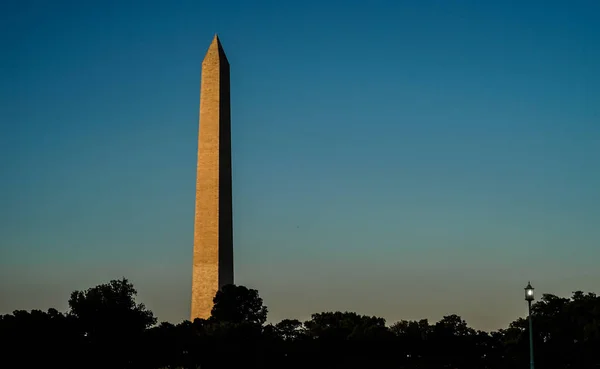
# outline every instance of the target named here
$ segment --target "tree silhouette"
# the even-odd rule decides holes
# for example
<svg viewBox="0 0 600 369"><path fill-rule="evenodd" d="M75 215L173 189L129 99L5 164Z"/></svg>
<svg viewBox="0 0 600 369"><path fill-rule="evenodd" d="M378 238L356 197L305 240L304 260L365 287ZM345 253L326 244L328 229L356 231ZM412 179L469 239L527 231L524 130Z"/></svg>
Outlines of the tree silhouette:
<svg viewBox="0 0 600 369"><path fill-rule="evenodd" d="M263 305L263 301L260 297L257 290L253 289L249 289L243 286L238 286L231 284L225 286L217 292L213 300L214 304L211 314L211 319L218 322L226 322L235 324L244 323L256 324L262 326L266 321L268 312L267 307Z"/></svg>
<svg viewBox="0 0 600 369"><path fill-rule="evenodd" d="M228 285L216 294L211 318L173 324L164 322L156 326L154 315L141 304L135 302L136 289L124 278L81 291L73 292L69 301L69 311L65 314L54 309L25 311L19 310L7 315L0 315L0 337L3 365L25 367L161 369L242 367L247 368L402 368L409 369L426 368L495 369L527 367L529 359L528 342L528 325L525 317L516 319L507 328L488 333L474 330L459 315L447 315L432 325L425 319L418 321L403 320L386 327L385 319L348 312L326 312L314 314L304 323L296 319L285 319L276 324L266 324L267 310L257 291L242 286ZM577 291L569 299L545 293L532 307L536 361L538 368L549 369L569 368L586 369L600 369L600 298L594 294Z"/></svg>
<svg viewBox="0 0 600 369"><path fill-rule="evenodd" d="M1 359L8 367L10 362L18 362L21 367L39 367L45 365L55 366L65 368L77 368L79 364L68 359L71 352L79 348L73 319L51 308L46 312L35 310L29 312L22 310L14 311L12 315L6 315L0 316L0 345Z"/></svg>
<svg viewBox="0 0 600 369"><path fill-rule="evenodd" d="M145 308L144 304L134 302L137 291L127 279L123 278L119 280L113 280L108 283L99 285L84 291L74 291L69 299L70 315L77 319L78 327L82 340L86 343L84 350L89 356L97 358L95 363L87 364L91 366L98 366L125 367L130 364L138 349L137 345L133 346L132 342L139 341L146 329L156 323L153 313Z"/></svg>
<svg viewBox="0 0 600 369"><path fill-rule="evenodd" d="M285 319L280 322L276 324L274 328L276 333L282 340L289 341L293 341L305 336L306 335L306 331L303 325L303 323L296 319Z"/></svg>

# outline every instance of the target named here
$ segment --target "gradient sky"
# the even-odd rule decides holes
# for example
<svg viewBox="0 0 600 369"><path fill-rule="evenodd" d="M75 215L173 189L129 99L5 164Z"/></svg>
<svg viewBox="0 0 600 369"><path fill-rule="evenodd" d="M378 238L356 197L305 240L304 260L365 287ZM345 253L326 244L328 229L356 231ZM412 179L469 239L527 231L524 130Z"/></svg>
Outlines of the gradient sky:
<svg viewBox="0 0 600 369"><path fill-rule="evenodd" d="M455 312L475 328L488 330L502 327L527 312L522 290L530 279L537 292L567 295L576 290L600 292L600 34L599 1L169 1L112 1L7 1L0 7L0 313L33 308L66 310L70 292L125 276L138 288L139 298L163 321L178 322L189 317L200 74L201 61L215 33L219 35L231 65L234 222L236 283L259 289L273 322L287 317L305 319L315 312L345 310L384 317L388 320L429 318L432 322Z"/></svg>

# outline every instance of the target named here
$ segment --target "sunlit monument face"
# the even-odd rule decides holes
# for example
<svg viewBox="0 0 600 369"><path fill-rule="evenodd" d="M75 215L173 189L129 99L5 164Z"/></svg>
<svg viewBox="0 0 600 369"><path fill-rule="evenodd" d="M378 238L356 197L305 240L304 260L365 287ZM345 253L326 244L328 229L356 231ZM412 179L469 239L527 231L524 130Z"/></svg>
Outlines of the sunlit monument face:
<svg viewBox="0 0 600 369"><path fill-rule="evenodd" d="M202 75L200 97L199 128L194 237L193 270L191 308L191 320L210 317L216 292L225 285L233 283L232 183L231 164L230 111L230 80L229 65L219 39L215 36L202 63Z"/></svg>

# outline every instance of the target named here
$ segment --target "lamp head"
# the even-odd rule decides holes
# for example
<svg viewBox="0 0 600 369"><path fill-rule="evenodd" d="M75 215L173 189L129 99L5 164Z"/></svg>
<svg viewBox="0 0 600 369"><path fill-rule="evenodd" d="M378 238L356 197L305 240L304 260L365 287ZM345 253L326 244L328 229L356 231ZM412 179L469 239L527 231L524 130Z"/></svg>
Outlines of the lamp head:
<svg viewBox="0 0 600 369"><path fill-rule="evenodd" d="M525 300L528 301L533 301L534 299L534 289L528 281L528 285L525 288Z"/></svg>

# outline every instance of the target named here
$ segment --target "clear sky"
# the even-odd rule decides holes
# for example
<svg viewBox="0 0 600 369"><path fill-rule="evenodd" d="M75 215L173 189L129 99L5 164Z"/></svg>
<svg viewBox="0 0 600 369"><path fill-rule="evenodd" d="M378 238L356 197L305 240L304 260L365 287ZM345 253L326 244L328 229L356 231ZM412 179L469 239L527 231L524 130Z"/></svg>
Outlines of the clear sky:
<svg viewBox="0 0 600 369"><path fill-rule="evenodd" d="M315 312L345 310L384 317L391 323L399 319L438 318L456 312L476 329L497 329L527 312L522 290L530 279L537 291L565 295L577 289L600 292L600 11L600 1L585 1L167 1L7 1L0 6L0 311L55 307L65 310L70 292L125 276L138 288L140 299L164 321L178 322L189 317L200 73L201 60L216 32L231 63L235 282L259 290L274 322L286 317L305 319Z"/></svg>

